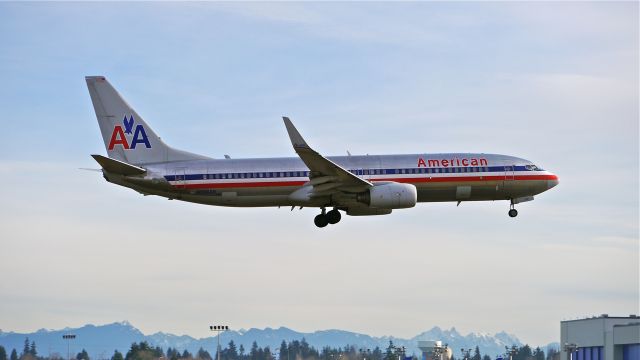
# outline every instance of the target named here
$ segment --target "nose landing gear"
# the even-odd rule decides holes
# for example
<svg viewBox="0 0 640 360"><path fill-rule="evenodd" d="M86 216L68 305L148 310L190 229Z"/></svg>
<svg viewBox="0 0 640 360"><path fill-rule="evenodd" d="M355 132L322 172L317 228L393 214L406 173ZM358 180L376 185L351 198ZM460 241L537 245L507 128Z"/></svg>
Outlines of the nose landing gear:
<svg viewBox="0 0 640 360"><path fill-rule="evenodd" d="M334 224L338 223L341 219L341 215L338 209L334 209L328 212L327 213L325 208L322 208L322 212L314 218L314 223L317 227L322 228L330 224Z"/></svg>
<svg viewBox="0 0 640 360"><path fill-rule="evenodd" d="M518 215L518 211L515 208L515 204L514 206L513 200L511 200L510 209L508 212L509 217L514 218Z"/></svg>

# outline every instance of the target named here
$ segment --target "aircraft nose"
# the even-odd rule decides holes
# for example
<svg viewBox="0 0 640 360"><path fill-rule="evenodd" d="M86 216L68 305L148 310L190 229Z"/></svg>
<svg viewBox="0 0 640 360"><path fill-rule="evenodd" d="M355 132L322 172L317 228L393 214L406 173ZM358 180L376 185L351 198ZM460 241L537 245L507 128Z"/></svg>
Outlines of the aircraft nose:
<svg viewBox="0 0 640 360"><path fill-rule="evenodd" d="M559 180L557 176L557 175L550 173L549 181L548 179L547 182L547 189L550 189L558 185L559 184Z"/></svg>

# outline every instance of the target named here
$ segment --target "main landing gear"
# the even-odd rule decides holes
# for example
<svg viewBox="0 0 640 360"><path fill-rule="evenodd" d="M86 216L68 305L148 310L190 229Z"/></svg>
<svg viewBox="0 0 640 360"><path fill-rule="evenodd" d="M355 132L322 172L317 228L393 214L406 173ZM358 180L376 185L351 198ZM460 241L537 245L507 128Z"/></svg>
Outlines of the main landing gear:
<svg viewBox="0 0 640 360"><path fill-rule="evenodd" d="M518 215L518 211L516 210L512 199L510 206L510 210L508 212L509 217L514 218Z"/></svg>
<svg viewBox="0 0 640 360"><path fill-rule="evenodd" d="M322 228L330 224L334 224L338 223L341 219L341 214L338 209L334 209L328 212L327 213L325 208L322 208L322 212L314 218L314 222L316 226Z"/></svg>

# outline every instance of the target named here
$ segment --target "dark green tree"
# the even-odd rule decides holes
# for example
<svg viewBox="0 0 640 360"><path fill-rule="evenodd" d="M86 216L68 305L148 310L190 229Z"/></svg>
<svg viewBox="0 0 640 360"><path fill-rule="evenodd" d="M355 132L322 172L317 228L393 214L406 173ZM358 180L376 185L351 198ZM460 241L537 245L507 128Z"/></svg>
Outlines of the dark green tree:
<svg viewBox="0 0 640 360"><path fill-rule="evenodd" d="M30 345L28 337L26 338L25 339L22 354L20 355L24 356L28 354L30 354Z"/></svg>
<svg viewBox="0 0 640 360"><path fill-rule="evenodd" d="M303 337L300 343L300 353L303 359L310 357L311 353L310 355L311 350L309 345L304 337Z"/></svg>
<svg viewBox="0 0 640 360"><path fill-rule="evenodd" d="M243 345L241 344L240 343L239 350L239 355L240 359L244 360L245 354L245 349Z"/></svg>
<svg viewBox="0 0 640 360"><path fill-rule="evenodd" d="M229 360L238 360L238 357L237 348L233 340L231 340L228 344L227 350L227 354L226 359Z"/></svg>
<svg viewBox="0 0 640 360"><path fill-rule="evenodd" d="M531 347L528 345L524 345L518 349L516 355L515 355L513 360L529 360L531 359L533 354L532 353Z"/></svg>
<svg viewBox="0 0 640 360"><path fill-rule="evenodd" d="M387 348L384 356L384 360L395 360L397 359L394 352L395 348L392 341L390 339L389 344L389 345Z"/></svg>
<svg viewBox="0 0 640 360"><path fill-rule="evenodd" d="M382 360L383 356L383 354L381 350L377 345L372 352L372 360Z"/></svg>
<svg viewBox="0 0 640 360"><path fill-rule="evenodd" d="M482 357L478 346L476 346L474 352L474 354L471 358L471 360L482 360Z"/></svg>
<svg viewBox="0 0 640 360"><path fill-rule="evenodd" d="M252 344L252 346L249 354L250 360L259 360L258 357L259 353L259 349L256 341L255 340Z"/></svg>
<svg viewBox="0 0 640 360"><path fill-rule="evenodd" d="M117 350L115 350L113 356L112 355L111 360L124 360L123 354Z"/></svg>
<svg viewBox="0 0 640 360"><path fill-rule="evenodd" d="M169 347L166 354L167 358L171 360L177 360L180 356L179 352L177 350L170 347Z"/></svg>
<svg viewBox="0 0 640 360"><path fill-rule="evenodd" d="M287 343L283 340L280 346L279 351L279 360L289 360L287 359L288 355L288 348Z"/></svg>
<svg viewBox="0 0 640 360"><path fill-rule="evenodd" d="M11 353L10 358L10 360L18 360L18 357L16 349L14 348Z"/></svg>
<svg viewBox="0 0 640 360"><path fill-rule="evenodd" d="M200 347L197 353L197 357L198 359L207 360L212 360L210 353L202 348L203 347Z"/></svg>
<svg viewBox="0 0 640 360"><path fill-rule="evenodd" d="M32 341L29 349L29 353L35 357L37 357L37 350L35 341Z"/></svg>
<svg viewBox="0 0 640 360"><path fill-rule="evenodd" d="M86 350L85 349L81 349L83 350L76 355L76 360L90 360L89 356Z"/></svg>
<svg viewBox="0 0 640 360"><path fill-rule="evenodd" d="M148 343L143 341L138 344L134 342L129 350L125 356L125 360L152 360L164 356L162 349L159 347L152 348Z"/></svg>
<svg viewBox="0 0 640 360"><path fill-rule="evenodd" d="M536 347L533 352L533 358L536 360L545 360L545 356L544 352L540 347Z"/></svg>
<svg viewBox="0 0 640 360"><path fill-rule="evenodd" d="M0 360L8 360L7 358L7 354L5 348L2 346L0 346Z"/></svg>
<svg viewBox="0 0 640 360"><path fill-rule="evenodd" d="M482 358L482 360L492 360L490 356L485 354Z"/></svg>
<svg viewBox="0 0 640 360"><path fill-rule="evenodd" d="M181 358L185 359L189 359L192 358L192 354L188 352L189 351L185 349L182 354L181 357Z"/></svg>

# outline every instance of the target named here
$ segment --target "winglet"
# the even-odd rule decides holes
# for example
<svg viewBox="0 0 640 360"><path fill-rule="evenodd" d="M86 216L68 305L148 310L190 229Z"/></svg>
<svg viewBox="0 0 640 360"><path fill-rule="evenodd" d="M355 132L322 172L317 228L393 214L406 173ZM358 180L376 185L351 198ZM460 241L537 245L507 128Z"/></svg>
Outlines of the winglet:
<svg viewBox="0 0 640 360"><path fill-rule="evenodd" d="M309 148L308 144L305 141L293 124L289 118L285 116L283 116L283 120L291 141L294 148L299 147L304 147Z"/></svg>

